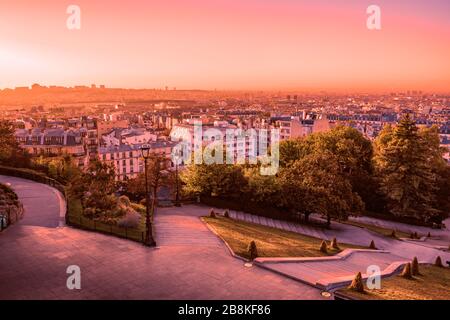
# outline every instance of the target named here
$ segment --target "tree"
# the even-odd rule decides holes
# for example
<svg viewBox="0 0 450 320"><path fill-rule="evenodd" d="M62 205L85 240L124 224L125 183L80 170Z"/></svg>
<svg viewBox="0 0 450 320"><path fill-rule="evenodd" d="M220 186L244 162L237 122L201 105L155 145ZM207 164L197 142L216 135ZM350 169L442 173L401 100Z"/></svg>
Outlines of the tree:
<svg viewBox="0 0 450 320"><path fill-rule="evenodd" d="M450 168L442 155L446 152L446 149L440 146L439 131L438 126L433 126L428 128L427 127L419 129L419 134L423 141L424 147L428 156L427 160L431 167L432 172L436 175L436 182L437 186L436 195L436 207L439 211L438 215L429 219L434 222L439 223L449 217L450 209Z"/></svg>
<svg viewBox="0 0 450 320"><path fill-rule="evenodd" d="M350 214L356 215L362 212L364 205L357 193L353 192L352 187L349 181L342 173L338 157L328 151L321 152L317 151L296 161L288 168L283 169L280 173L280 182L283 192L283 203L292 210L298 211L305 215L306 220L311 213L318 213L326 217L329 226L332 219L346 220Z"/></svg>
<svg viewBox="0 0 450 320"><path fill-rule="evenodd" d="M8 121L4 120L0 120L0 164L4 164L10 166L25 167L29 165L29 157L24 150L21 149L15 137L14 132L14 127L12 123Z"/></svg>
<svg viewBox="0 0 450 320"><path fill-rule="evenodd" d="M170 163L165 156L157 153L151 153L149 161L147 170L147 174L149 189L152 194L151 203L151 216L154 215L157 204L158 192L161 186L166 185L170 185L169 181L173 181L171 173L168 169L170 168ZM145 180L145 174L144 177ZM145 181L144 184L145 187Z"/></svg>
<svg viewBox="0 0 450 320"><path fill-rule="evenodd" d="M419 133L416 125L408 114L402 118L394 129L389 128L377 139L375 161L380 182L381 189L387 198L389 211L395 215L411 217L423 221L440 215L436 205L436 193L438 189L437 176L432 167L437 154L435 147L430 146L431 132Z"/></svg>
<svg viewBox="0 0 450 320"><path fill-rule="evenodd" d="M115 191L115 172L113 166L94 158L90 163L87 169L80 174L73 177L68 186L68 192L70 196L81 200L83 208L92 208L97 209L96 213L92 215L99 215L113 208L116 204L115 197L112 195Z"/></svg>
<svg viewBox="0 0 450 320"><path fill-rule="evenodd" d="M353 191L359 195L369 209L374 210L378 207L381 199L376 194L378 187L373 177L374 170L372 161L373 155L373 147L371 142L367 139L357 130L348 126L338 126L329 131L313 135L309 138L314 141L315 150L331 152L336 157L342 173L351 183Z"/></svg>
<svg viewBox="0 0 450 320"><path fill-rule="evenodd" d="M245 190L246 195L249 200L255 203L261 204L264 206L279 207L281 204L281 195L283 191L277 177L273 175L261 175L258 167L245 170L244 174L247 181L247 186ZM240 189L243 190L244 188Z"/></svg>
<svg viewBox="0 0 450 320"><path fill-rule="evenodd" d="M170 168L170 162L164 155L156 153L151 153L147 165L148 190L151 194L151 214L153 214L157 205L158 193L163 186L172 187L175 183L175 173ZM136 178L128 180L126 183L126 193L130 194L134 198L146 199L145 173L140 173Z"/></svg>
<svg viewBox="0 0 450 320"><path fill-rule="evenodd" d="M367 139L357 130L348 126L338 126L326 132L312 134L304 138L295 139L284 141L280 144L280 164L281 168L290 166L294 161L302 158L315 152L329 152L335 156L341 172L344 177L348 179L352 186L353 191L357 193L371 210L379 210L380 206L383 202L380 196L377 192L378 188L377 182L373 177L374 170L372 162L373 152L373 148L371 142Z"/></svg>
<svg viewBox="0 0 450 320"><path fill-rule="evenodd" d="M50 157L41 156L33 160L32 167L38 170L45 170L46 174L50 177L59 181L64 184L65 184L74 179L78 175L80 174L80 170L74 161L74 160L70 154L64 154L60 156Z"/></svg>
<svg viewBox="0 0 450 320"><path fill-rule="evenodd" d="M236 165L222 164L199 164L188 166L182 175L182 179L185 183L184 192L189 195L199 196L216 197L232 198L236 199L240 197L247 184L242 168Z"/></svg>

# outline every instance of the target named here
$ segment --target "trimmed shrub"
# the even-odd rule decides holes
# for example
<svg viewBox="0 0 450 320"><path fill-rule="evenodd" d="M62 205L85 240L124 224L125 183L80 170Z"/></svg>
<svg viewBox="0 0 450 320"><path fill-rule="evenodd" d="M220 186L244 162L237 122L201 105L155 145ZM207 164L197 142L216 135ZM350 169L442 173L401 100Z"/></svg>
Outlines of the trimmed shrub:
<svg viewBox="0 0 450 320"><path fill-rule="evenodd" d="M324 253L328 253L328 250L326 241L322 241L320 248L320 251Z"/></svg>
<svg viewBox="0 0 450 320"><path fill-rule="evenodd" d="M255 259L258 257L258 253L257 248L255 241L252 240L249 245L247 251L248 251L249 259L253 261Z"/></svg>
<svg viewBox="0 0 450 320"><path fill-rule="evenodd" d="M413 276L415 276L420 275L418 259L415 256L412 262L411 269L412 269L411 271Z"/></svg>
<svg viewBox="0 0 450 320"><path fill-rule="evenodd" d="M339 249L338 242L337 244L337 240L335 237L332 239L331 246L333 249Z"/></svg>
<svg viewBox="0 0 450 320"><path fill-rule="evenodd" d="M357 274L348 288L349 289L357 292L364 293L364 286L363 284L361 272L357 272L359 273Z"/></svg>
<svg viewBox="0 0 450 320"><path fill-rule="evenodd" d="M229 209L225 210L223 215L224 215L225 218L229 218L229 210L227 210Z"/></svg>
<svg viewBox="0 0 450 320"><path fill-rule="evenodd" d="M438 267L444 267L443 262L442 264L442 260L440 256L437 256L436 260L435 261L434 265Z"/></svg>
<svg viewBox="0 0 450 320"><path fill-rule="evenodd" d="M216 215L213 209L211 209L209 215L210 218L216 218Z"/></svg>
<svg viewBox="0 0 450 320"><path fill-rule="evenodd" d="M372 240L369 246L369 250L370 249L376 250L377 249L375 245L374 240Z"/></svg>
<svg viewBox="0 0 450 320"><path fill-rule="evenodd" d="M412 275L412 268L411 263L406 263L408 264L405 264L404 268L401 274L401 276L407 279L411 279L413 278Z"/></svg>

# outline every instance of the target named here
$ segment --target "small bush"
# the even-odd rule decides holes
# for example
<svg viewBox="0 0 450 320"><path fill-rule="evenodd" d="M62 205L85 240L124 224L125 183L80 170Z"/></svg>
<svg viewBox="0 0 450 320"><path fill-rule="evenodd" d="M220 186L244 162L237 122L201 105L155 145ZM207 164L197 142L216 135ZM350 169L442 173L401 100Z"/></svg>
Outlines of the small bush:
<svg viewBox="0 0 450 320"><path fill-rule="evenodd" d="M374 240L372 240L369 246L369 250L370 249L376 250L377 249L375 245Z"/></svg>
<svg viewBox="0 0 450 320"><path fill-rule="evenodd" d="M415 239L419 239L420 238L417 232L414 232L414 237Z"/></svg>
<svg viewBox="0 0 450 320"><path fill-rule="evenodd" d="M333 238L331 243L331 247L334 249L339 249L338 242L337 244L337 239L335 238Z"/></svg>
<svg viewBox="0 0 450 320"><path fill-rule="evenodd" d="M353 290L357 292L364 293L364 286L363 284L361 272L358 272L358 273L348 288L348 289Z"/></svg>
<svg viewBox="0 0 450 320"><path fill-rule="evenodd" d="M419 269L419 265L417 257L414 257L413 261L412 262L411 269L412 269L411 271L413 276L421 275L420 274Z"/></svg>
<svg viewBox="0 0 450 320"><path fill-rule="evenodd" d="M397 238L396 231L394 230L392 230L391 237L393 238Z"/></svg>
<svg viewBox="0 0 450 320"><path fill-rule="evenodd" d="M427 237L430 238L432 237L431 233L429 231Z"/></svg>
<svg viewBox="0 0 450 320"><path fill-rule="evenodd" d="M133 210L128 210L124 217L120 219L117 223L117 225L120 227L131 228L137 228L139 225L141 217L142 216L135 211Z"/></svg>
<svg viewBox="0 0 450 320"><path fill-rule="evenodd" d="M216 215L213 209L211 209L209 215L210 218L216 218Z"/></svg>
<svg viewBox="0 0 450 320"><path fill-rule="evenodd" d="M229 218L229 210L227 210L229 209L225 210L223 215L224 215L225 218Z"/></svg>
<svg viewBox="0 0 450 320"><path fill-rule="evenodd" d="M146 207L143 205L136 203L131 203L131 208L132 208L137 212L143 214L147 213L146 212Z"/></svg>
<svg viewBox="0 0 450 320"><path fill-rule="evenodd" d="M328 253L327 245L326 241L322 241L320 248L320 251L324 253Z"/></svg>
<svg viewBox="0 0 450 320"><path fill-rule="evenodd" d="M118 205L122 205L128 207L131 205L130 199L127 196L123 195L118 198Z"/></svg>
<svg viewBox="0 0 450 320"><path fill-rule="evenodd" d="M440 256L437 256L436 260L435 261L434 265L438 267L444 267L443 262L442 264L442 260Z"/></svg>
<svg viewBox="0 0 450 320"><path fill-rule="evenodd" d="M404 267L404 268L401 274L402 277L407 279L411 279L413 278L412 275L412 268L411 263L407 263Z"/></svg>
<svg viewBox="0 0 450 320"><path fill-rule="evenodd" d="M255 259L258 257L258 253L257 248L255 241L252 240L249 245L248 247L248 251L249 259L253 261Z"/></svg>

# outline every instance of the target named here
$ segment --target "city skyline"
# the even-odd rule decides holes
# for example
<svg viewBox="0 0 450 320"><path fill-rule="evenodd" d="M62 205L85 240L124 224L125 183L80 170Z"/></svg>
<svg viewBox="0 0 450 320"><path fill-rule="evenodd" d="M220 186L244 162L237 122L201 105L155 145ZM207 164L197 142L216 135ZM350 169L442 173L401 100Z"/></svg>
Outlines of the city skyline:
<svg viewBox="0 0 450 320"><path fill-rule="evenodd" d="M164 88L218 90L288 90L380 93L393 91L422 90L426 92L447 92L450 79L450 45L444 41L450 34L450 24L445 17L449 4L444 1L400 1L393 4L386 1L376 1L381 9L381 30L366 29L367 8L371 3L363 1L350 1L343 5L331 4L320 1L256 1L236 2L192 0L186 3L176 0L169 3L133 1L126 7L100 1L76 1L81 10L81 30L67 30L67 4L47 0L38 4L19 1L12 4L0 4L0 29L15 31L1 34L0 65L4 77L0 80L0 88L27 86L33 84L73 86L81 84L99 83L111 88Z"/></svg>

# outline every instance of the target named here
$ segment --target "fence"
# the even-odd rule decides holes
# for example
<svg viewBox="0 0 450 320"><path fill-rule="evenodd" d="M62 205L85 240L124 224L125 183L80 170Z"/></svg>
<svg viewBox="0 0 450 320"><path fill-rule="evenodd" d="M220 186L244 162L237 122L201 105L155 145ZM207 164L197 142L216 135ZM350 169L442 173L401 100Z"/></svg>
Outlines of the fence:
<svg viewBox="0 0 450 320"><path fill-rule="evenodd" d="M122 238L144 243L144 237L145 235L143 231L136 230L136 229L120 227L111 224L107 224L90 219L79 216L74 216L66 215L66 221L68 225L82 229L87 230L98 232L105 234L112 235Z"/></svg>
<svg viewBox="0 0 450 320"><path fill-rule="evenodd" d="M12 176L26 179L45 184L57 189L66 198L66 213L65 220L67 225L78 228L107 234L139 242L144 242L144 232L134 229L120 227L103 223L89 219L83 217L81 212L79 215L71 215L70 201L66 192L66 187L56 180L48 177L44 174L30 169L16 168L0 166L0 175Z"/></svg>

